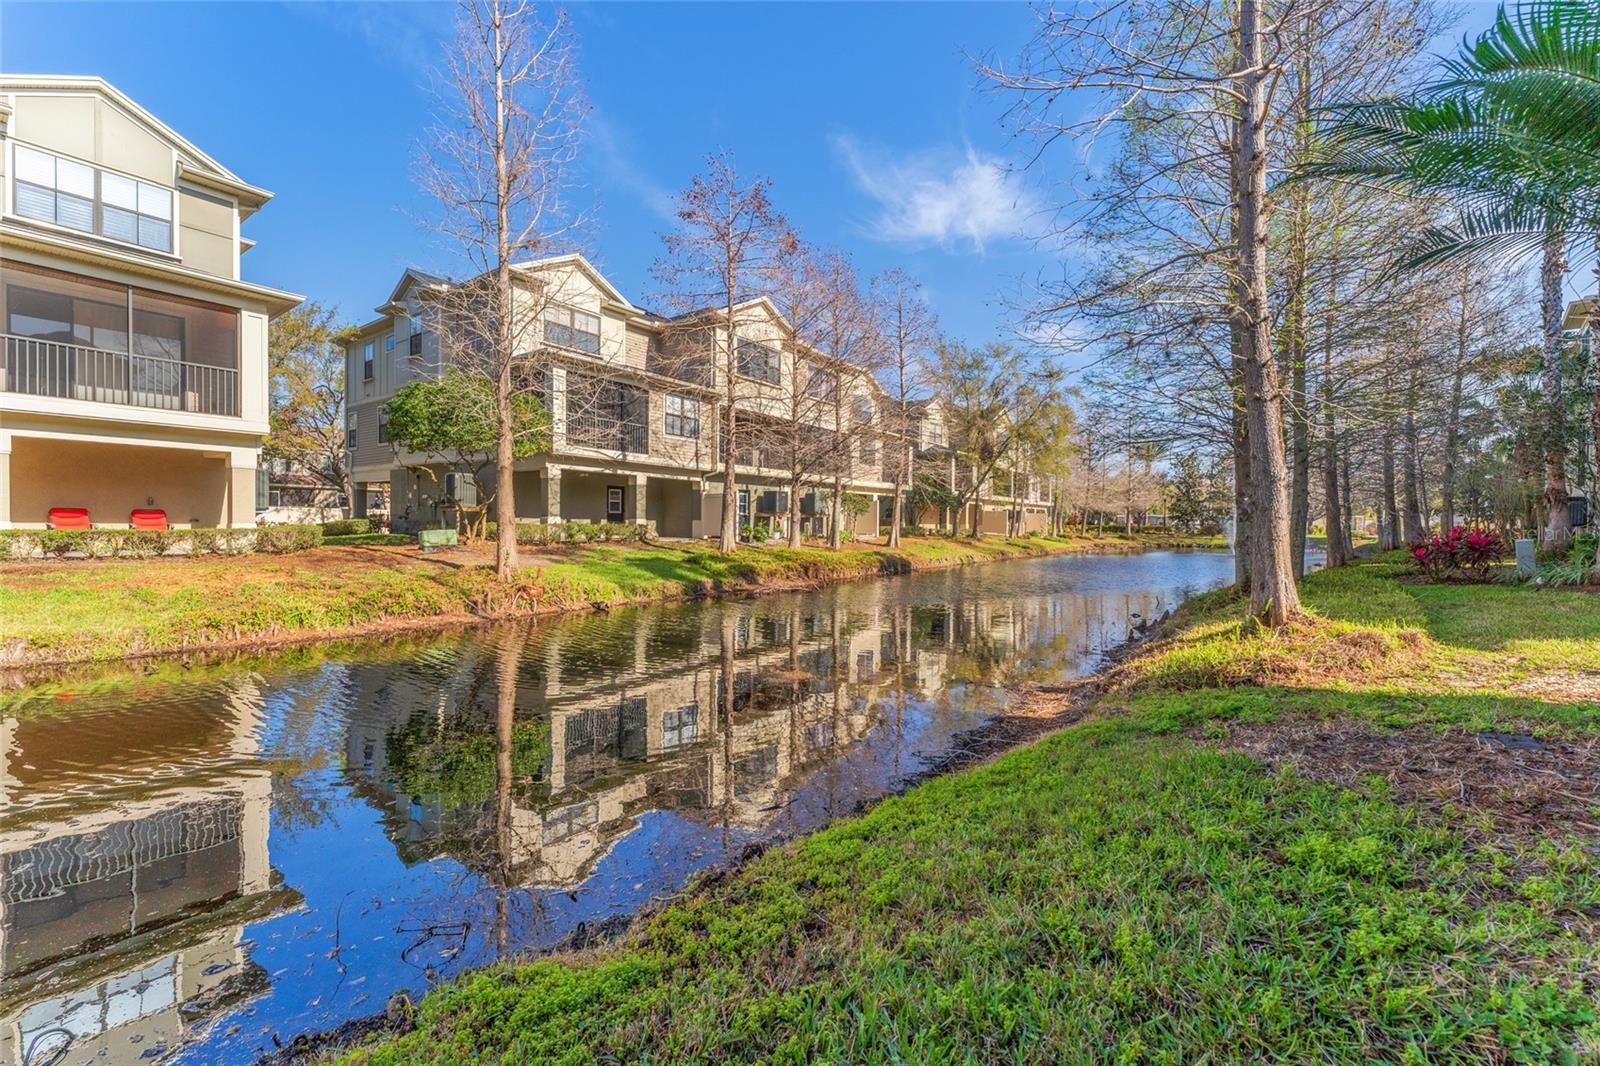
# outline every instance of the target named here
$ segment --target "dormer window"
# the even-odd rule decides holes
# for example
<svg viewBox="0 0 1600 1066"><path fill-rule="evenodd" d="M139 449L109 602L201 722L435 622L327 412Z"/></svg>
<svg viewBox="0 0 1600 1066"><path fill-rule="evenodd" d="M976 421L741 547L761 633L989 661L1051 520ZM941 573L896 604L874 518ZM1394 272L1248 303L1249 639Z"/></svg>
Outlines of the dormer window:
<svg viewBox="0 0 1600 1066"><path fill-rule="evenodd" d="M172 252L173 190L19 144L15 148L14 212L19 216L162 252Z"/></svg>

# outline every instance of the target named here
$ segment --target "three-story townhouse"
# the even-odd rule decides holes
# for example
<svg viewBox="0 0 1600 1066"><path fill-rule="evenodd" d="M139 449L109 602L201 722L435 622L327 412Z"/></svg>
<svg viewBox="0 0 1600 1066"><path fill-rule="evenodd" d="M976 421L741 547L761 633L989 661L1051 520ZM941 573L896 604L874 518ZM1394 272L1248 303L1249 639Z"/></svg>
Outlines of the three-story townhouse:
<svg viewBox="0 0 1600 1066"><path fill-rule="evenodd" d="M565 255L520 265L515 270L538 300L524 342L551 420L549 448L515 463L514 486L518 518L539 521L601 521L649 523L660 536L689 539L716 535L723 507L721 419L728 384L705 350L697 322L718 313L708 310L672 318L657 316L631 302L580 255ZM347 347L347 435L359 514L373 493L386 491L392 519L402 527L432 524L441 518L448 463L396 449L383 424L383 406L404 384L442 373L451 363L436 327L444 279L408 269L373 319L353 332ZM785 418L784 392L795 385L795 359L785 341L787 327L770 301L756 300L740 307L734 394L739 420L749 427L774 426ZM840 437L840 460L849 466L848 490L879 498L891 490L873 423L886 401L869 374L851 379L860 396L842 428L820 419L813 431ZM736 465L739 525L779 525L787 508L788 473L771 434L754 429L740 437ZM856 536L876 535L878 506L856 520ZM814 495L807 514L823 512ZM824 361L820 354L807 352L806 362Z"/></svg>
<svg viewBox="0 0 1600 1066"><path fill-rule="evenodd" d="M99 77L0 75L0 512L0 527L39 528L56 519L126 527L137 510L145 520L195 527L248 527L255 523L260 491L257 474L260 443L268 431L268 334L270 318L297 305L302 297L243 280L240 260L253 245L240 228L272 195L245 181Z"/></svg>

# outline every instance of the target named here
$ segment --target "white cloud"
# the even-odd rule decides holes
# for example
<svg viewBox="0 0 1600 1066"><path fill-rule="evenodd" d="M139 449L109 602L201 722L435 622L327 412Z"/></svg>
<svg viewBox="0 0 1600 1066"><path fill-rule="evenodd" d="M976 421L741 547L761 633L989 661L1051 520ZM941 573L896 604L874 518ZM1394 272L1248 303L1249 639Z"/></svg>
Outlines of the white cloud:
<svg viewBox="0 0 1600 1066"><path fill-rule="evenodd" d="M847 134L834 137L834 148L851 171L860 189L877 202L878 211L868 227L872 235L887 242L957 248L965 245L981 252L991 242L1022 237L1029 218L1039 210L1036 199L999 160L965 146L961 151L946 148L903 154L863 146Z"/></svg>
<svg viewBox="0 0 1600 1066"><path fill-rule="evenodd" d="M620 129L597 110L592 110L585 123L588 146L593 149L605 178L635 197L655 215L668 222L676 222L676 200L673 194L646 174L630 149L626 132Z"/></svg>

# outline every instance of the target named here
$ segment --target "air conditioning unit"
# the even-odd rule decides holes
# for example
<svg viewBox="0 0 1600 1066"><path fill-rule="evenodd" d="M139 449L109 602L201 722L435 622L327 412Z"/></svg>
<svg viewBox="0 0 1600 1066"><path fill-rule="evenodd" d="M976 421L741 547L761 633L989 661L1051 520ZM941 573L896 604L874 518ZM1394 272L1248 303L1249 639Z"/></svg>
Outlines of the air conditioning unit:
<svg viewBox="0 0 1600 1066"><path fill-rule="evenodd" d="M472 474L465 472L448 472L445 477L445 497L460 507L474 507L478 505L478 486Z"/></svg>

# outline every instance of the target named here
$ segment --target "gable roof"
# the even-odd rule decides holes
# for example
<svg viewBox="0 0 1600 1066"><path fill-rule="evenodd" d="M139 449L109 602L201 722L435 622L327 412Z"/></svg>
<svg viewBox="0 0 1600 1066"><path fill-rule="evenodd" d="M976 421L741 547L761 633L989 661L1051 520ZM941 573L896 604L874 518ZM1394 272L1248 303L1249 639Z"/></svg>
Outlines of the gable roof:
<svg viewBox="0 0 1600 1066"><path fill-rule="evenodd" d="M210 155L101 77L92 75L32 75L0 73L0 93L97 94L114 105L132 119L191 158L196 165L191 166L180 160L178 176L185 180L217 188L239 198L243 207L256 209L273 197L271 192L249 184Z"/></svg>
<svg viewBox="0 0 1600 1066"><path fill-rule="evenodd" d="M527 272L532 272L559 266L574 265L589 277L610 301L629 313L643 314L641 309L632 304L610 281L580 253L568 253L514 264L512 269Z"/></svg>

